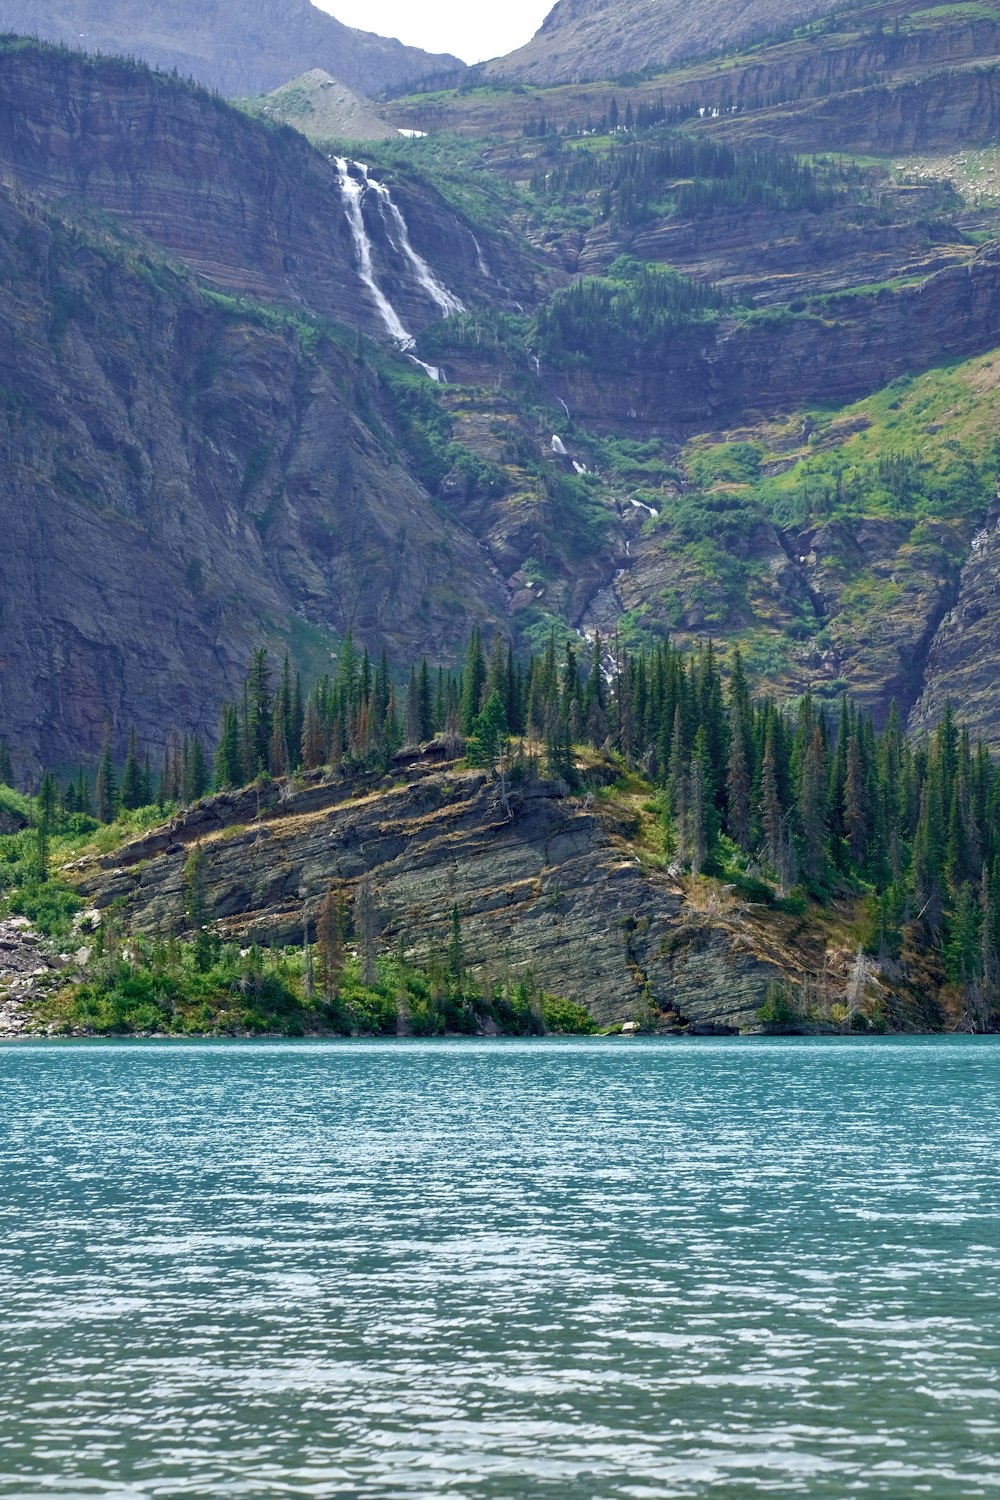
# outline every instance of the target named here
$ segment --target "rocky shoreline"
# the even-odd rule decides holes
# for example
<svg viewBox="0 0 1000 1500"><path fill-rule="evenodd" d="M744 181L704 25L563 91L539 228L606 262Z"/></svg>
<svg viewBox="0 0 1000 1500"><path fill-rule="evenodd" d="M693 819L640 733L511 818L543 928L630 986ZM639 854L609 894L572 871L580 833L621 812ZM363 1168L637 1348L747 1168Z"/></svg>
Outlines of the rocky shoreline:
<svg viewBox="0 0 1000 1500"><path fill-rule="evenodd" d="M46 951L45 941L25 917L0 917L0 1038L9 1039L31 1034L31 1017L30 1004L52 981L70 959L56 959Z"/></svg>

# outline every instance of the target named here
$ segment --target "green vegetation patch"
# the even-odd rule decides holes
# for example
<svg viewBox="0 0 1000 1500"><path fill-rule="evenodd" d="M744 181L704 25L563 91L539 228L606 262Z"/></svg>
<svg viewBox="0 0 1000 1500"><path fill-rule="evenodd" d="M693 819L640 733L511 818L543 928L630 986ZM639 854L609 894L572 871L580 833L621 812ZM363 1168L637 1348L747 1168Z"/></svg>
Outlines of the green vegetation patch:
<svg viewBox="0 0 1000 1500"><path fill-rule="evenodd" d="M606 277L586 277L557 293L536 318L538 354L547 364L558 367L588 366L599 371L613 371L633 363L640 341L646 351L669 334L681 328L714 322L731 303L722 290L693 280L672 269L620 256L611 266Z"/></svg>

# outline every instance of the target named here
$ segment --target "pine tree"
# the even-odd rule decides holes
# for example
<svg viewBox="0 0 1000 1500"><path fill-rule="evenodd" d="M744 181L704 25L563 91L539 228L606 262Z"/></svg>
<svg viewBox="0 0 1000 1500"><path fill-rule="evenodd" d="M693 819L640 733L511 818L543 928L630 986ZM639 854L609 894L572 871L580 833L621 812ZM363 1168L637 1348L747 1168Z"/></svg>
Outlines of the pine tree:
<svg viewBox="0 0 1000 1500"><path fill-rule="evenodd" d="M703 724L698 730L689 781L690 863L692 874L698 876L705 869L708 852L707 805L709 798L707 779L708 758L705 732Z"/></svg>
<svg viewBox="0 0 1000 1500"><path fill-rule="evenodd" d="M498 694L506 709L507 679L507 643L499 629L494 636L486 680L483 690L483 702L494 693Z"/></svg>
<svg viewBox="0 0 1000 1500"><path fill-rule="evenodd" d="M117 781L111 753L110 734L106 730L97 776L96 799L97 816L99 821L106 824L114 821L118 810L118 796Z"/></svg>
<svg viewBox="0 0 1000 1500"><path fill-rule="evenodd" d="M58 783L52 773L46 772L42 778L35 804L36 846L36 858L39 878L43 881L48 880L49 868L49 839L55 827L59 803Z"/></svg>
<svg viewBox="0 0 1000 1500"><path fill-rule="evenodd" d="M669 827L672 832L675 856L681 865L686 865L691 859L691 846L689 808L689 786L686 749L681 709L679 704L675 710L667 786L667 806Z"/></svg>
<svg viewBox="0 0 1000 1500"><path fill-rule="evenodd" d="M128 740L126 759L123 772L120 797L121 807L125 810L132 811L144 805L142 793L142 774L139 766L136 731L134 725L130 729Z"/></svg>
<svg viewBox="0 0 1000 1500"><path fill-rule="evenodd" d="M474 720L466 748L467 757L471 765L497 771L507 757L509 746L509 731L504 706L498 691L494 691L487 700L482 711Z"/></svg>
<svg viewBox="0 0 1000 1500"><path fill-rule="evenodd" d="M269 765L272 731L271 671L266 648L259 648L251 654L246 687L247 729L247 748L246 771L251 778L267 770Z"/></svg>
<svg viewBox="0 0 1000 1500"><path fill-rule="evenodd" d="M239 720L236 709L226 703L222 709L219 740L215 758L215 772L214 783L217 790L227 789L243 785L245 780Z"/></svg>
<svg viewBox="0 0 1000 1500"><path fill-rule="evenodd" d="M210 781L209 772L203 745L199 736L195 734L189 743L185 769L185 799L189 804L197 801L206 794Z"/></svg>
<svg viewBox="0 0 1000 1500"><path fill-rule="evenodd" d="M271 776L280 779L284 778L290 773L289 752L287 740L287 717L283 711L279 702L272 717L271 732L268 750L267 768Z"/></svg>
<svg viewBox="0 0 1000 1500"><path fill-rule="evenodd" d="M415 747L421 743L422 725L419 685L416 668L411 666L406 699L404 725L404 745Z"/></svg>
<svg viewBox="0 0 1000 1500"><path fill-rule="evenodd" d="M472 732L473 724L480 711L487 674L486 662L483 653L479 628L475 627L470 638L463 674L463 684L460 714L461 729L463 734L468 735Z"/></svg>
<svg viewBox="0 0 1000 1500"><path fill-rule="evenodd" d="M292 771L301 766L301 748L304 724L304 708L301 675L296 672L293 684L287 738Z"/></svg>
<svg viewBox="0 0 1000 1500"><path fill-rule="evenodd" d="M374 893L370 876L366 873L359 882L354 899L354 927L361 963L361 982L370 988L377 982L376 947L377 918Z"/></svg>
<svg viewBox="0 0 1000 1500"><path fill-rule="evenodd" d="M826 883L828 872L827 850L829 841L826 813L828 777L825 748L821 729L818 722L812 730L799 775L798 817L801 836L801 867L804 878L815 891L821 891Z"/></svg>
<svg viewBox="0 0 1000 1500"><path fill-rule="evenodd" d="M732 839L742 851L749 852L751 837L751 823L750 800L752 785L749 764L749 745L743 717L743 708L737 703L733 704L728 758L726 772L727 829Z"/></svg>
<svg viewBox="0 0 1000 1500"><path fill-rule="evenodd" d="M207 929L208 915L208 859L200 844L195 846L185 862L184 875L185 914L188 926L194 933L194 952L196 967L202 972L210 967L215 954L216 945Z"/></svg>
<svg viewBox="0 0 1000 1500"><path fill-rule="evenodd" d="M310 695L306 702L301 737L301 762L307 771L316 770L323 765L325 757L324 738L320 716L314 696Z"/></svg>
<svg viewBox="0 0 1000 1500"><path fill-rule="evenodd" d="M425 743L432 739L435 726L435 716L430 674L426 658L421 660L417 683L417 695L419 726L419 743Z"/></svg>
<svg viewBox="0 0 1000 1500"><path fill-rule="evenodd" d="M844 830L851 859L857 869L862 867L867 853L868 841L868 814L866 781L859 734L856 730L849 736L844 793Z"/></svg>
<svg viewBox="0 0 1000 1500"><path fill-rule="evenodd" d="M785 866L784 847L784 811L779 797L774 733L770 732L766 742L762 766L761 787L761 818L765 856L769 865L779 877Z"/></svg>
<svg viewBox="0 0 1000 1500"><path fill-rule="evenodd" d="M450 933L447 951L447 976L456 991L461 991L464 985L466 975L464 947L459 907L456 902L452 907Z"/></svg>
<svg viewBox="0 0 1000 1500"><path fill-rule="evenodd" d="M946 968L950 980L967 988L972 986L979 977L982 954L981 915L972 885L965 884L959 892L953 915L948 924L948 938L945 949Z"/></svg>
<svg viewBox="0 0 1000 1500"><path fill-rule="evenodd" d="M945 880L944 871L945 849L944 818L941 803L942 791L939 760L930 762L929 771L922 787L919 818L914 838L912 864L915 890L920 909L919 913L934 941L939 938L945 910Z"/></svg>

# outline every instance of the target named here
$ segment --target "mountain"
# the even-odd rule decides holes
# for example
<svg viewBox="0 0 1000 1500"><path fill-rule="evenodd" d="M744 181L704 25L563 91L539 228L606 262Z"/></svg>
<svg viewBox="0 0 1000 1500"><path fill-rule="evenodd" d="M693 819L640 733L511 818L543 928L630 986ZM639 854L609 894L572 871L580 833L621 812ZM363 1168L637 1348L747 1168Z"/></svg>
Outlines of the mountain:
<svg viewBox="0 0 1000 1500"><path fill-rule="evenodd" d="M447 657L459 651L471 618L493 621L505 610L505 594L471 534L456 517L444 525L403 437L408 402L419 412L428 376L400 355L384 374L358 356L362 329L385 336L378 303L362 279L344 202L350 182L380 285L415 331L441 313L427 287L422 251L439 267L438 297L483 295L483 251L504 265L504 249L483 231L481 243L433 190L417 183L393 195L339 169L292 130L268 128L199 92L125 63L88 61L31 44L0 53L0 153L8 176L0 201L0 384L6 461L2 479L6 545L2 562L0 718L28 763L66 762L95 753L107 720L118 738L131 720L153 744L162 740L161 715L212 738L222 696L235 692L251 645L280 639L317 668L346 630ZM412 223L409 255L388 238Z"/></svg>
<svg viewBox="0 0 1000 1500"><path fill-rule="evenodd" d="M559 0L531 41L513 52L489 63L484 70L485 77L543 85L622 77L664 67L688 57L702 56L754 42L829 12L829 0L721 0L699 0L694 6L685 0Z"/></svg>
<svg viewBox="0 0 1000 1500"><path fill-rule="evenodd" d="M192 77L225 96L262 94L315 67L363 94L373 94L437 72L461 67L459 60L448 55L432 55L394 40L349 28L305 0L161 0L149 7L137 7L133 0L0 0L0 32L20 33L94 52L138 57L159 68Z"/></svg>
<svg viewBox="0 0 1000 1500"><path fill-rule="evenodd" d="M265 118L290 124L311 138L322 140L368 141L399 138L400 132L380 114L373 102L343 85L322 69L314 68L259 98L237 101L242 105Z"/></svg>
<svg viewBox="0 0 1000 1500"><path fill-rule="evenodd" d="M362 162L168 74L14 37L0 40L0 498L0 777L33 787L52 765L65 792L57 823L10 791L0 871L15 911L70 939L74 893L40 877L57 851L85 898L149 932L205 917L236 945L291 941L317 921L332 879L351 891L368 872L384 891L385 938L428 956L448 942L457 905L477 969L508 953L556 987L562 973L602 1018L656 1005L673 1021L980 1026L994 1001L967 976L1000 964L1000 789L986 752L1000 752L996 657L1000 623L1000 197L991 190L1000 40L998 7L886 1L770 42L626 83L463 85L395 101L392 117L421 136L367 142ZM132 725L170 800L196 804L147 840L119 847L148 791L135 753L126 762L129 821L88 850L80 811L126 759ZM518 743L503 784L493 777L505 714ZM203 746L216 755L223 801L206 804ZM446 764L471 733L469 768Z"/></svg>
<svg viewBox="0 0 1000 1500"><path fill-rule="evenodd" d="M993 502L991 351L1000 344L1000 216L990 201L967 203L939 176L842 159L805 165L756 139L775 111L769 90L751 94L750 72L827 109L853 92L861 148L884 128L871 73L873 49L894 62L905 98L928 88L945 58L953 82L952 142L974 123L957 58L996 43L997 20L927 8L923 24L874 40L873 11L858 13L852 27L650 80L634 95L615 87L459 93L396 103L411 129L495 119L491 144L450 135L370 144L368 166L333 160L290 128L264 124L177 80L134 65L10 41L0 55L0 161L8 186L5 376L16 465L6 476L17 542L6 554L6 616L20 641L0 682L6 732L26 767L96 755L106 718L121 749L132 720L157 751L170 724L208 738L252 644L288 642L308 674L352 627L372 650L455 662L470 621L501 625L524 650L556 631L743 644L756 684L781 694L850 692L883 723L892 703L926 723L969 671L973 727L1000 745L1000 714L989 691L991 548L972 552ZM179 631L142 629L152 576L175 578ZM66 563L50 593L38 521ZM105 571L74 586L72 560L83 552ZM113 370L101 421L91 395L98 370ZM177 662L200 643L196 693ZM338 461L316 439L325 422L337 434ZM934 371L943 360L969 361L961 374ZM153 704L143 684L164 682Z"/></svg>

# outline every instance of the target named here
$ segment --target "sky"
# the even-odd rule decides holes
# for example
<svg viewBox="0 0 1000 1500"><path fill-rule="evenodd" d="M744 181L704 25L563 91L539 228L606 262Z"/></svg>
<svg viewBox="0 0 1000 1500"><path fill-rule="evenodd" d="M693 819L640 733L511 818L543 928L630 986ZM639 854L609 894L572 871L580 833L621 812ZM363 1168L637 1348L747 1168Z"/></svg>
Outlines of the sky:
<svg viewBox="0 0 1000 1500"><path fill-rule="evenodd" d="M529 40L556 0L478 0L312 0L315 4L349 26L391 37L434 53L449 52L470 63L506 54Z"/></svg>

